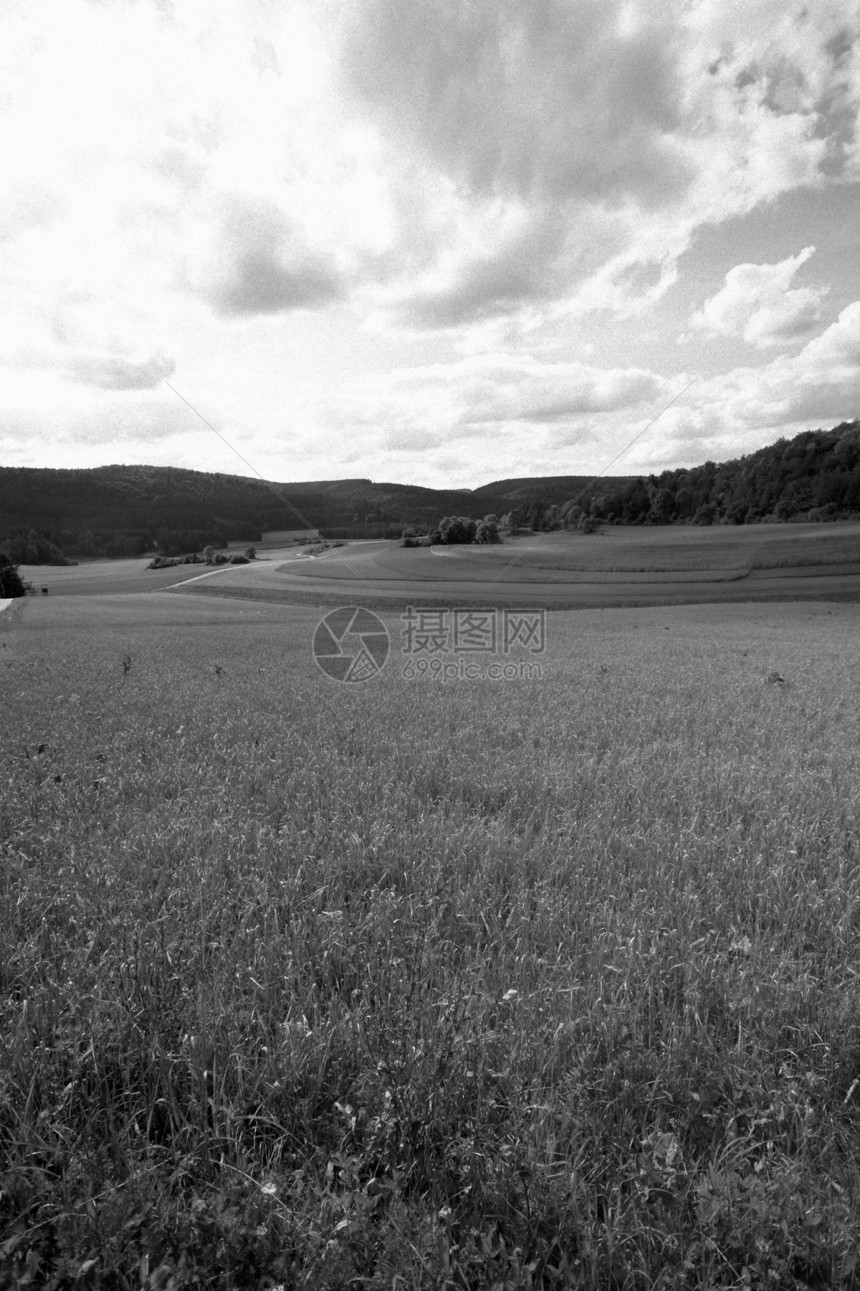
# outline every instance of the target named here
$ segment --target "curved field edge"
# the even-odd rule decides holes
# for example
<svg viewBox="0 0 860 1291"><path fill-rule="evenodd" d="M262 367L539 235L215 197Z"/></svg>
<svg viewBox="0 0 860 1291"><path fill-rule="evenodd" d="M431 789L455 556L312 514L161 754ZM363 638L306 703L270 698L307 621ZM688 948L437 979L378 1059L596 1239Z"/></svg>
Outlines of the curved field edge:
<svg viewBox="0 0 860 1291"><path fill-rule="evenodd" d="M769 584L744 581L697 584L694 588L679 588L677 584L655 586L652 582L623 592L606 584L593 584L593 590L562 591L557 585L516 586L507 591L489 582L475 587L450 584L433 592L429 583L415 583L414 591L367 589L359 580L325 583L308 589L298 585L268 588L259 586L251 588L222 582L171 589L170 595L210 596L275 604L324 606L358 603L374 610L396 609L405 607L432 608L471 603L490 606L529 605L555 611L595 608L613 608L695 604L769 603L801 601L860 602L860 576L854 575L793 578L785 576Z"/></svg>
<svg viewBox="0 0 860 1291"><path fill-rule="evenodd" d="M6 1285L289 1287L856 1286L860 1235L860 682L857 609L843 605L703 607L554 615L542 683L418 685L387 674L362 688L332 684L310 659L314 611L248 623L147 623L148 598L127 598L92 622L87 604L36 605L0 636L4 697L3 758L0 1013L6 1042L0 1058L0 1275Z"/></svg>

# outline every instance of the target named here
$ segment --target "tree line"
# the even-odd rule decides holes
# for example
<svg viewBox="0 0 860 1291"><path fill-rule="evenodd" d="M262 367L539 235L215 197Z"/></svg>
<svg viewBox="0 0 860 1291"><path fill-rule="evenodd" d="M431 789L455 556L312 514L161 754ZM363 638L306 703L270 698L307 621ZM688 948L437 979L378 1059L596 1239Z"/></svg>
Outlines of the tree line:
<svg viewBox="0 0 860 1291"><path fill-rule="evenodd" d="M692 469L679 469L636 479L621 488L608 487L594 494L588 512L599 520L627 524L665 524L690 523L698 525L827 520L860 518L860 421L844 422L831 430L805 431L790 440L784 438L748 456L720 464L709 461Z"/></svg>
<svg viewBox="0 0 860 1291"><path fill-rule="evenodd" d="M860 421L844 422L831 430L806 431L790 440L784 438L748 456L720 464L709 461L698 467L677 469L631 479L599 481L564 503L538 498L515 507L495 519L500 537L524 529L536 532L568 529L591 533L602 523L637 525L692 524L696 525L807 522L860 518ZM447 517L435 526L436 541L451 542L444 534L445 526L464 517ZM476 541L474 531L471 537L456 536L453 541ZM466 531L461 523L454 531L459 535Z"/></svg>

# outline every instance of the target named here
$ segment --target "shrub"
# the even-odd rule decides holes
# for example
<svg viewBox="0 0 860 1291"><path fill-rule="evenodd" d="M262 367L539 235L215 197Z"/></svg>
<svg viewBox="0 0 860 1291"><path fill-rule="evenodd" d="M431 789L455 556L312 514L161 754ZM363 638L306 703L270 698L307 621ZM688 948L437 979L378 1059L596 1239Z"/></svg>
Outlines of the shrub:
<svg viewBox="0 0 860 1291"><path fill-rule="evenodd" d="M475 539L477 525L474 519L462 516L450 516L442 519L438 527L441 542L449 545L460 544L471 544Z"/></svg>
<svg viewBox="0 0 860 1291"><path fill-rule="evenodd" d="M484 545L495 544L499 544L502 540L499 533L498 524L494 516L487 516L477 524L474 539L475 543Z"/></svg>
<svg viewBox="0 0 860 1291"><path fill-rule="evenodd" d="M250 563L250 559L245 555L237 553L230 558L230 564L235 565L245 565Z"/></svg>
<svg viewBox="0 0 860 1291"><path fill-rule="evenodd" d="M27 592L18 570L18 566L12 561L11 557L0 551L0 598L12 598L23 597Z"/></svg>
<svg viewBox="0 0 860 1291"><path fill-rule="evenodd" d="M425 534L417 534L412 526L408 526L403 530L399 544L403 547L417 547L429 545L429 537Z"/></svg>

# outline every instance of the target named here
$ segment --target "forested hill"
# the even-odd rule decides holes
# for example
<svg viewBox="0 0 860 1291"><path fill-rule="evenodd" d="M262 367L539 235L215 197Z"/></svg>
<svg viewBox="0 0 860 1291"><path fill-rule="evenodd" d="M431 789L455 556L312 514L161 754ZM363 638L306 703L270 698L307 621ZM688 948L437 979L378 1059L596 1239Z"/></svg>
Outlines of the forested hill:
<svg viewBox="0 0 860 1291"><path fill-rule="evenodd" d="M736 524L775 521L860 518L860 421L844 422L831 430L806 431L790 440L783 439L748 456L720 464L708 462L699 467L676 470L604 488L592 499L591 514L601 519L623 523L732 523Z"/></svg>
<svg viewBox="0 0 860 1291"><path fill-rule="evenodd" d="M583 491L590 498L588 478L571 476L508 480L471 490L442 490L359 479L271 485L246 477L151 466L110 466L84 470L0 468L0 544L11 535L41 534L68 556L135 555L158 546L163 550L196 550L208 543L220 544L228 540L259 541L265 531L310 527L334 537L398 536L405 525L430 529L446 514L467 515L477 519L492 511L507 512L521 505L538 513ZM622 486L628 478L616 478L611 483Z"/></svg>
<svg viewBox="0 0 860 1291"><path fill-rule="evenodd" d="M406 525L429 531L447 514L479 519L493 512L513 526L551 528L579 522L584 516L618 523L735 523L860 517L860 421L850 421L829 430L813 430L776 443L741 459L637 478L554 476L502 480L471 490L441 490L361 479L271 485L246 477L152 466L112 466L83 470L0 468L0 547L14 537L18 560L48 561L59 556L137 555L156 547L168 553L199 550L208 543L220 545L230 540L257 542L265 531L315 528L332 537L396 537Z"/></svg>

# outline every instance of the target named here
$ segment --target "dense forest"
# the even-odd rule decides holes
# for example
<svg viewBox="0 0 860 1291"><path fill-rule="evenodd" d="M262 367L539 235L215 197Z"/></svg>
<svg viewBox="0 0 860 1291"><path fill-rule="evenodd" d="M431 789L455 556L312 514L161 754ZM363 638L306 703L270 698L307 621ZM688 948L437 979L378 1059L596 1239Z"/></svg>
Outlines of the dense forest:
<svg viewBox="0 0 860 1291"><path fill-rule="evenodd" d="M818 521L841 518L860 518L860 421L843 422L833 429L804 432L790 440L782 439L748 456L720 464L709 461L697 468L673 470L619 484L604 480L604 487L593 495L588 511L599 520L628 524L694 523L702 525L797 521Z"/></svg>
<svg viewBox="0 0 860 1291"><path fill-rule="evenodd" d="M445 515L471 518L498 517L502 531L592 526L596 523L653 524L733 524L860 518L860 421L850 421L829 430L813 430L776 443L740 459L642 477L539 477L498 481L473 490L440 490L360 479L275 485L246 477L149 466L113 466L84 470L0 468L0 549L20 564L61 563L63 559L134 556L155 550L170 556L232 541L259 542L266 531L303 528L320 531L326 538L399 537L404 529L431 534Z"/></svg>

